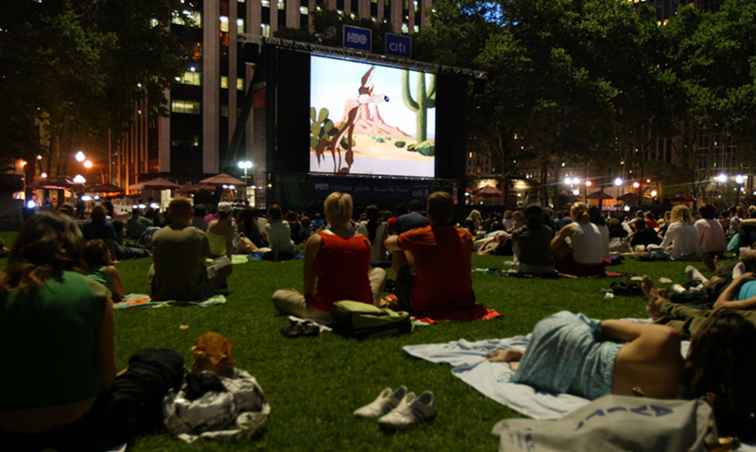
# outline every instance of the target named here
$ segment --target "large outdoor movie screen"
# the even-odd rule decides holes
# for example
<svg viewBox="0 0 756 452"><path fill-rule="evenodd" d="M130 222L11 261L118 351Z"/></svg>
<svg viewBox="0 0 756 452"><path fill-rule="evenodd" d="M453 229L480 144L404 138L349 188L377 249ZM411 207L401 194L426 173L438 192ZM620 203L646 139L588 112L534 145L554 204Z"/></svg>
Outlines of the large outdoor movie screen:
<svg viewBox="0 0 756 452"><path fill-rule="evenodd" d="M311 56L310 135L310 171L319 173L427 177L435 177L435 120L436 78L434 74L337 59Z"/></svg>

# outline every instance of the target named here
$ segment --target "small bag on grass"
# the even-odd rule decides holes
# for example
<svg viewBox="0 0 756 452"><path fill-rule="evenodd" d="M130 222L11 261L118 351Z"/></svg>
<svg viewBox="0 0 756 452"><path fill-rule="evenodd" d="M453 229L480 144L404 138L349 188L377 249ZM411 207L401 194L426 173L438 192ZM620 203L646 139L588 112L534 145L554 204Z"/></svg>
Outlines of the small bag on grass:
<svg viewBox="0 0 756 452"><path fill-rule="evenodd" d="M211 332L207 332L199 336L195 344L192 348L192 353L194 360L192 368L192 373L198 373L202 371L210 371L219 376L229 377L233 375L234 371L234 362L232 354L232 343L219 333Z"/></svg>
<svg viewBox="0 0 756 452"><path fill-rule="evenodd" d="M386 336L410 333L413 329L410 315L406 312L399 312L386 308L379 308L369 304L353 301L342 301L334 303L331 313L334 320L333 327L334 332L344 336L362 339L373 337Z"/></svg>

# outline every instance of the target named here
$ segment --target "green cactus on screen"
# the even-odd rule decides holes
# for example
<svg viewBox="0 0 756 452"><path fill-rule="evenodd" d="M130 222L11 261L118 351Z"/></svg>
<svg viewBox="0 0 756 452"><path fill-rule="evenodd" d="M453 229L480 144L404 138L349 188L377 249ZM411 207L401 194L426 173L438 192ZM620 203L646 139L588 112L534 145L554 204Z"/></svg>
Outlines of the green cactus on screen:
<svg viewBox="0 0 756 452"><path fill-rule="evenodd" d="M428 109L435 108L436 100L436 76L433 74L418 73L415 94L417 99L413 99L410 87L410 70L404 70L402 74L402 91L404 104L412 111L416 113L416 124L417 128L416 139L418 142L427 141L427 128L428 118L427 113ZM430 77L430 81L429 86L426 86L426 75Z"/></svg>

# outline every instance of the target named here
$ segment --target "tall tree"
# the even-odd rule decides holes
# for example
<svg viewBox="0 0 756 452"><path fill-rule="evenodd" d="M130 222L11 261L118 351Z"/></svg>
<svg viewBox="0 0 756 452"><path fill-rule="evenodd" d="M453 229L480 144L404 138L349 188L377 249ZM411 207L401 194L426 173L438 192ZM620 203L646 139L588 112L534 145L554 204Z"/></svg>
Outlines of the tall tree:
<svg viewBox="0 0 756 452"><path fill-rule="evenodd" d="M193 0L80 0L20 0L12 2L3 2L0 8L0 95L4 100L0 105L1 117L9 118L0 125L0 157L25 157L32 172L36 154L50 153L54 158L48 164L49 173L64 172L72 146L88 135L102 135L109 128L117 134L127 128L131 120L137 100L147 99L151 109L146 113L155 115L166 108L163 91L182 70L183 60L188 53L169 29L172 17L182 17L190 23L189 11L194 7ZM43 149L48 140L51 148Z"/></svg>

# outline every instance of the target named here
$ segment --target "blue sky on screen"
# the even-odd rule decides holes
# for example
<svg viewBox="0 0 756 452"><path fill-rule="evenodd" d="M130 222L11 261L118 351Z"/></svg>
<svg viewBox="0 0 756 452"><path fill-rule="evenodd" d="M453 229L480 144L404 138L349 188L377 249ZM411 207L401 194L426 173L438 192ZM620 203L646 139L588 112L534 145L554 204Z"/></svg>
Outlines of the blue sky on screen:
<svg viewBox="0 0 756 452"><path fill-rule="evenodd" d="M317 109L328 108L332 120L337 123L343 117L345 104L348 99L357 97L361 78L370 68L371 64L321 57L311 56L311 106ZM384 95L389 97L389 103L380 103L379 108L382 116L387 124L398 127L412 136L416 136L416 125L415 114L406 107L402 98L402 70L400 69L376 65L372 80L374 87L374 95ZM428 140L435 140L435 109L429 109L428 114ZM410 71L410 87L414 98L416 98L415 88L419 72ZM427 84L430 82L430 75L426 75Z"/></svg>

